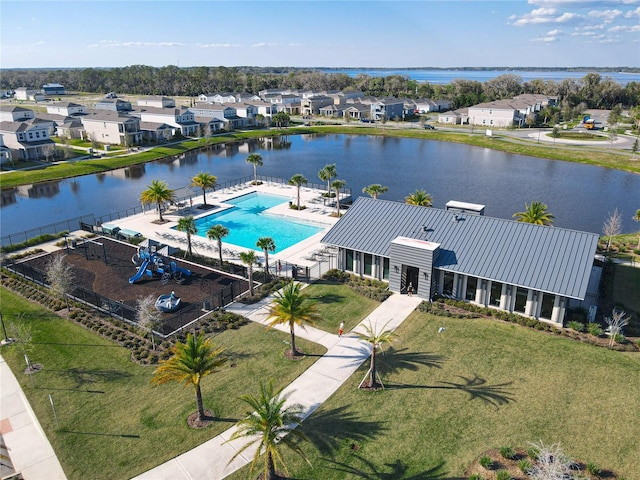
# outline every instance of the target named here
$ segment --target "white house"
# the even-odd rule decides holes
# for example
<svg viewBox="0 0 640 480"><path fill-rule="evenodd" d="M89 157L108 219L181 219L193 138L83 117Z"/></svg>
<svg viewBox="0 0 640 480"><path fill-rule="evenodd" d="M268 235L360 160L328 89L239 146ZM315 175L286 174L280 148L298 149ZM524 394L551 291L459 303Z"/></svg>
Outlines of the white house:
<svg viewBox="0 0 640 480"><path fill-rule="evenodd" d="M81 119L87 139L96 141L103 144L120 145L132 145L140 143L142 139L142 134L139 127L140 120L134 117L122 114L118 112L104 110L106 111L91 111L85 116L77 117Z"/></svg>
<svg viewBox="0 0 640 480"><path fill-rule="evenodd" d="M195 120L194 113L187 109L173 108L162 108L146 107L136 113L142 122L150 122L160 124L165 123L174 127L184 136L198 136L199 125Z"/></svg>
<svg viewBox="0 0 640 480"><path fill-rule="evenodd" d="M495 100L497 101L487 102L469 107L469 124L487 127L495 127L504 128L512 126L522 126L526 115L521 113L522 104L513 100Z"/></svg>
<svg viewBox="0 0 640 480"><path fill-rule="evenodd" d="M0 106L0 121L22 121L35 118L35 112L32 110L18 106L4 104Z"/></svg>
<svg viewBox="0 0 640 480"><path fill-rule="evenodd" d="M132 107L131 102L119 99L107 98L105 98L99 101L94 104L94 108L101 110L107 110L120 112L121 111L131 111Z"/></svg>
<svg viewBox="0 0 640 480"><path fill-rule="evenodd" d="M223 121L226 129L229 130L246 127L247 122L246 118L238 116L236 109L229 105L200 103L200 102L193 107L189 107L189 110L197 117L217 118Z"/></svg>
<svg viewBox="0 0 640 480"><path fill-rule="evenodd" d="M3 134L0 134L0 165L4 165L6 163L13 163L12 156L10 148L5 145L4 142L3 138ZM3 200L3 205L5 204Z"/></svg>
<svg viewBox="0 0 640 480"><path fill-rule="evenodd" d="M143 107L166 108L172 108L176 107L174 99L163 96L145 96L147 97L142 97L137 100L137 106Z"/></svg>
<svg viewBox="0 0 640 480"><path fill-rule="evenodd" d="M31 124L27 122L0 122L0 133L3 137L4 145L12 151L13 159L33 160L41 158L51 158L54 150L54 143L50 138L49 131L47 127L37 123Z"/></svg>
<svg viewBox="0 0 640 480"><path fill-rule="evenodd" d="M44 101L45 97L40 91L34 89L30 89L26 87L20 87L15 90L15 100L32 101L38 102L40 101Z"/></svg>
<svg viewBox="0 0 640 480"><path fill-rule="evenodd" d="M56 102L51 104L47 105L47 113L51 114L67 116L80 115L85 114L87 110L85 106L76 103L70 102Z"/></svg>

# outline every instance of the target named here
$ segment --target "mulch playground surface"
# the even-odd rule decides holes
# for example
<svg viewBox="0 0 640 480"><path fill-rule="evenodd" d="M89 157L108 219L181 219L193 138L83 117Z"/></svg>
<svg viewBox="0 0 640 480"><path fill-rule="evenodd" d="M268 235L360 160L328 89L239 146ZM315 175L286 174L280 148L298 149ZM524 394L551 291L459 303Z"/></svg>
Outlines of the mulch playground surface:
<svg viewBox="0 0 640 480"><path fill-rule="evenodd" d="M108 257L105 265L102 247L89 243L87 252L89 259L85 258L85 252L80 246L74 252L66 256L65 261L73 266L74 284L135 308L138 299L151 295L155 297L173 292L181 298L181 307L178 312L194 303L202 304L204 300L234 282L241 282L243 291L248 290L248 282L201 266L186 262L177 257L170 258L180 267L190 270L191 274L182 285L171 279L165 286L159 277L150 277L144 274L141 279L132 284L128 281L136 272L136 267L131 258L138 252L135 246L103 237L91 239L104 245ZM64 249L59 252L27 260L23 262L44 272L52 255L67 254ZM163 315L173 315L173 313L167 313Z"/></svg>

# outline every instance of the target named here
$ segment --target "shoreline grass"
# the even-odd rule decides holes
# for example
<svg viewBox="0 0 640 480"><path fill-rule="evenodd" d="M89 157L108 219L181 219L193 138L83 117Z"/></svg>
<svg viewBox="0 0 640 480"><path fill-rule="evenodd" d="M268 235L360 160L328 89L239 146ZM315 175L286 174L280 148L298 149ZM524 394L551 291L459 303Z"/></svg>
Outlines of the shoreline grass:
<svg viewBox="0 0 640 480"><path fill-rule="evenodd" d="M7 172L0 175L0 188L5 189L27 184L57 180L107 171L178 155L211 145L241 141L250 138L319 133L370 135L402 137L460 143L521 155L606 167L640 174L640 158L636 161L630 159L628 154L616 151L604 152L587 147L546 144L532 144L514 140L507 136L501 135L499 131L491 138L478 134L471 134L464 132L424 131L416 129L332 125L330 126L292 127L279 130L257 130L230 133L210 138L205 141L199 140L186 140L178 144L159 146L144 152L118 157L105 157L98 159L55 164L38 169Z"/></svg>

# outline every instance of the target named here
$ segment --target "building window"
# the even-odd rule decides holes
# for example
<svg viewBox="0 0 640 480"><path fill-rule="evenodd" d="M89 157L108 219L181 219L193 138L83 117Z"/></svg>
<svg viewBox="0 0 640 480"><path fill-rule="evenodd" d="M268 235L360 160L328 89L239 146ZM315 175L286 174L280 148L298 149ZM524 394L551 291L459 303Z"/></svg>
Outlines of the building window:
<svg viewBox="0 0 640 480"><path fill-rule="evenodd" d="M384 258L383 261L383 273L382 278L386 280L390 279L389 278L390 259L388 258Z"/></svg>
<svg viewBox="0 0 640 480"><path fill-rule="evenodd" d="M372 276L372 272L373 256L370 254L364 254L364 275Z"/></svg>
<svg viewBox="0 0 640 480"><path fill-rule="evenodd" d="M454 273L450 272L444 272L443 291L442 289L443 295L452 296L453 294L454 277Z"/></svg>
<svg viewBox="0 0 640 480"><path fill-rule="evenodd" d="M500 305L500 301L502 289L502 283L493 281L491 284L491 287L489 303L491 305L498 306Z"/></svg>
<svg viewBox="0 0 640 480"><path fill-rule="evenodd" d="M469 276L468 278L467 276L467 283L465 295L465 299L468 301L475 301L476 295L477 285L478 281L477 277L473 277Z"/></svg>
<svg viewBox="0 0 640 480"><path fill-rule="evenodd" d="M540 317L547 319L551 319L552 315L553 308L554 302L554 295L545 293L546 294L541 293L537 295L542 295L542 302L541 306Z"/></svg>
<svg viewBox="0 0 640 480"><path fill-rule="evenodd" d="M345 253L346 259L345 266L345 270L348 271L354 271L354 254L353 250L346 250Z"/></svg>
<svg viewBox="0 0 640 480"><path fill-rule="evenodd" d="M514 311L522 313L526 312L525 311L528 293L528 289L520 287L517 287Z"/></svg>

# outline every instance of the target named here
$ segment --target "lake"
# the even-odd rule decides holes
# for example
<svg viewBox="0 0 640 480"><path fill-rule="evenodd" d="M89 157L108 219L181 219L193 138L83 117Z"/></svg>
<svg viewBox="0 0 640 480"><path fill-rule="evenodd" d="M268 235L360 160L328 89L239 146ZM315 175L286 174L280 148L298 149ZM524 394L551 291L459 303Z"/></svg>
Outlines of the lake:
<svg viewBox="0 0 640 480"><path fill-rule="evenodd" d="M595 71L591 72L556 71L492 70L447 70L415 69L347 69L321 69L326 73L342 73L354 77L363 74L373 77L382 77L394 75L400 75L419 82L428 82L432 84L448 84L455 79L473 80L483 83L505 74L514 74L520 76L524 83L536 79L552 80L558 82L567 78L581 79L589 73L599 73L602 78L609 77L623 86L632 81L640 82L640 73L606 72Z"/></svg>
<svg viewBox="0 0 640 480"><path fill-rule="evenodd" d="M224 146L119 170L2 191L2 206L0 210L0 225L3 236L77 216L93 214L97 217L139 205L139 195L154 178L164 180L174 189L188 186L192 177L203 170L217 176L219 183L253 175L253 165L245 163L247 155L254 152L262 154L264 166L258 168L258 174L288 179L299 172L312 183L323 184L316 173L326 164L337 163L338 178L345 180L355 196L362 195L362 188L375 182L389 187L381 198L400 201L417 189L423 189L432 194L435 207L442 208L450 199L486 205L485 215L510 219L513 213L524 210L526 202L544 201L556 218L555 226L599 233L606 218L616 208L621 212L624 232L636 232L640 226L631 219L640 204L640 175L598 167L510 154L473 146L428 140L354 135L293 135L275 143L276 149L267 141L252 140L239 145ZM201 191L193 190L196 202ZM180 192L183 196L191 191L187 189Z"/></svg>

